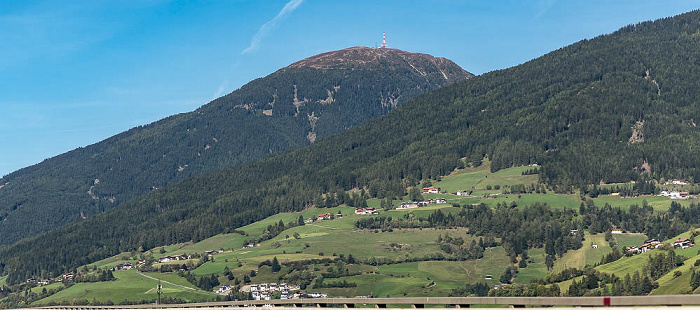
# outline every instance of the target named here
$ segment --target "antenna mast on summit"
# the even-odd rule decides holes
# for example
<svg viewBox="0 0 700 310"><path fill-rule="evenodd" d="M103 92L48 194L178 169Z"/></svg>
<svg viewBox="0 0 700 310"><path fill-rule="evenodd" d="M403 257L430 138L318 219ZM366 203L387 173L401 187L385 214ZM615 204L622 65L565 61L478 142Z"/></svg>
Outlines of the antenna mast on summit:
<svg viewBox="0 0 700 310"><path fill-rule="evenodd" d="M385 32L383 32L383 40L381 46L381 48L387 48L386 38L385 36Z"/></svg>

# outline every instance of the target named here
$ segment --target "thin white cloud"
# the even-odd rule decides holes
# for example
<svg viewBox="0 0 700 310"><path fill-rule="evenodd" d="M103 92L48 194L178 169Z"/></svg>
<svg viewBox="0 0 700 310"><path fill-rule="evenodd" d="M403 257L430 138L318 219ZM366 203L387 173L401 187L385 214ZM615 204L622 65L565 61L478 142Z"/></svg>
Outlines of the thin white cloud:
<svg viewBox="0 0 700 310"><path fill-rule="evenodd" d="M253 37L249 46L241 52L241 55L246 54L252 53L258 50L265 35L273 29L275 28L277 23L291 14L304 0L290 0L274 18L262 25Z"/></svg>
<svg viewBox="0 0 700 310"><path fill-rule="evenodd" d="M538 11L536 15L534 16L533 20L539 19L543 16L555 5L556 1L557 0L543 0L536 2L537 9Z"/></svg>
<svg viewBox="0 0 700 310"><path fill-rule="evenodd" d="M229 83L228 79L227 79L223 81L222 82L219 86L216 92L212 95L212 99L214 99L218 98L223 94L227 87Z"/></svg>

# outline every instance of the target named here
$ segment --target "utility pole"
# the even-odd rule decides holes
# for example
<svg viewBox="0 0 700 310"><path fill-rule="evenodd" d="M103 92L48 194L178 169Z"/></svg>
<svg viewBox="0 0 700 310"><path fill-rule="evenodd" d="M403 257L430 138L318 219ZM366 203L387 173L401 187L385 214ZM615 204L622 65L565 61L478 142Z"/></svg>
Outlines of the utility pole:
<svg viewBox="0 0 700 310"><path fill-rule="evenodd" d="M159 279L157 286L157 293L158 297L157 304L160 305L161 303L162 285L160 280Z"/></svg>

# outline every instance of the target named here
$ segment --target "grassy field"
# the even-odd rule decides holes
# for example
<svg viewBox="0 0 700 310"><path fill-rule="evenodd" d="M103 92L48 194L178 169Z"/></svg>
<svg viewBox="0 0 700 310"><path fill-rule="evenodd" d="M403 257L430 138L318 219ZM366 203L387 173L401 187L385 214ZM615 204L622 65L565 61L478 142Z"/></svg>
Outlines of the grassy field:
<svg viewBox="0 0 700 310"><path fill-rule="evenodd" d="M214 262L208 262L194 271L197 275L220 273L227 266L232 270L236 268L239 262L243 264L256 264L266 259L271 259L276 255L281 262L285 260L293 261L313 258L330 257L341 254L346 255L350 254L359 259L373 257L379 258L420 257L440 251L439 246L435 241L439 235L449 234L455 237L462 236L467 242L471 240L464 229L437 230L433 229L416 229L396 230L392 232L357 231L348 226L355 220L350 216L333 220L291 228L282 234L255 247L216 255ZM288 235L292 236L295 232L299 234L300 238L286 237ZM400 248L391 245L401 244Z"/></svg>
<svg viewBox="0 0 700 310"><path fill-rule="evenodd" d="M654 208L654 210L662 211L669 210L672 200L666 197L658 196L651 196L647 195L636 197L625 198L618 196L604 195L593 199L593 200L597 206L603 206L607 203L614 207L620 207L624 209L628 209L630 205L635 204L641 206L645 201ZM677 202L685 206L689 205L691 203L696 203L700 202L698 199L690 199L688 200L674 200Z"/></svg>
<svg viewBox="0 0 700 310"><path fill-rule="evenodd" d="M243 247L245 238L249 240L260 236L269 225L276 224L281 220L286 223L296 221L301 214L305 219L311 217L316 217L321 213L328 213L337 214L339 210L343 215L354 215L355 208L349 207L337 207L326 209L312 209L299 213L283 213L271 216L265 219L243 227L239 229L246 232L249 236L244 236L237 233L223 234L217 235L196 243L189 243L173 247L169 247L163 255L170 255L186 253L200 253L210 250L218 250L222 249L227 250L239 249ZM348 228L352 228L353 221L344 222Z"/></svg>
<svg viewBox="0 0 700 310"><path fill-rule="evenodd" d="M690 288L689 284L691 277L691 270L693 269L698 270L694 265L695 261L699 260L700 256L696 256L685 261L683 265L666 274L657 280L659 287L652 292L652 295L658 295L681 294L690 293ZM678 271L682 273L682 275L678 277L674 277L674 273Z"/></svg>
<svg viewBox="0 0 700 310"><path fill-rule="evenodd" d="M532 249L528 250L528 255L533 262L528 263L527 268L520 268L516 277L514 280L514 283L523 284L528 284L533 279L541 279L545 277L547 273L547 268L545 264L545 256L544 249L539 248L537 249ZM494 277L499 277L503 270L497 274L494 274Z"/></svg>
<svg viewBox="0 0 700 310"><path fill-rule="evenodd" d="M648 238L646 235L639 233L627 233L625 234L617 234L613 235L620 249L624 249L625 247L638 246L642 245Z"/></svg>
<svg viewBox="0 0 700 310"><path fill-rule="evenodd" d="M3 276L5 277L0 277L0 287L5 286L6 284L6 282L7 276Z"/></svg>
<svg viewBox="0 0 700 310"><path fill-rule="evenodd" d="M138 274L133 270L114 272L117 281L90 283L78 283L53 295L35 302L31 305L39 305L46 304L52 301L56 302L86 299L90 301L94 299L103 302L110 300L116 304L126 300L133 301L144 300L156 300L157 296L155 288L159 281L146 278ZM199 291L190 290L164 283L163 284L163 298L174 297L191 301L206 300L211 300L215 298L215 294Z"/></svg>
<svg viewBox="0 0 700 310"><path fill-rule="evenodd" d="M607 241L605 241L604 234L590 234L586 233L582 248L573 251L569 251L555 261L553 271L556 273L568 268L575 268L582 269L587 265L592 265L599 262L605 254L606 255L612 251ZM597 249L592 247L593 243L597 245Z"/></svg>
<svg viewBox="0 0 700 310"><path fill-rule="evenodd" d="M527 185L537 183L538 175L522 175L522 172L533 168L525 166L509 168L498 171L494 173L490 172L490 166L489 162L485 162L482 166L474 168L469 168L458 170L433 185L438 186L444 191L450 193L454 193L460 190L474 190L473 195L477 196L487 194L500 193L501 191L492 188L498 184L502 189L505 186L521 184ZM487 186L491 186L492 190L486 190Z"/></svg>
<svg viewBox="0 0 700 310"><path fill-rule="evenodd" d="M344 281L357 283L357 288L345 288L313 289L317 291L329 294L329 296L345 296L372 295L377 297L428 296L447 296L452 289L462 286L466 283L484 282L491 285L498 283L497 279L506 266L510 265L509 260L502 248L498 247L486 252L484 258L479 260L462 262L454 261L435 261L413 262L379 266L361 275L331 279L327 281ZM486 274L494 276L495 280L484 280Z"/></svg>
<svg viewBox="0 0 700 310"><path fill-rule="evenodd" d="M623 257L616 261L596 267L597 270L608 273L613 273L619 277L623 277L627 274L634 274L636 271L642 273L644 267L647 263L650 255L657 255L663 251L659 249L656 249L628 257ZM630 244L640 245L646 237L642 235L637 235L637 243L632 243L636 240L633 239L635 234L628 234L631 235L628 239L618 237L625 235L614 235L622 247L622 242L627 242ZM689 257L693 257L697 255L698 247L692 247L684 250L678 249L674 249L674 253ZM689 232L684 233L669 239L662 241L664 244L668 244L679 238L689 236Z"/></svg>

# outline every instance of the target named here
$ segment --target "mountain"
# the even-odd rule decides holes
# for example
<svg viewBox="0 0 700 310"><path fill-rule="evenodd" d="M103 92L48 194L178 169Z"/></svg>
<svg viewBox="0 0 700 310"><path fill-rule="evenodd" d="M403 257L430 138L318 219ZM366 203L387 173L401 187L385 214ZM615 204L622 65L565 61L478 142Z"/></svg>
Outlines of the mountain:
<svg viewBox="0 0 700 310"><path fill-rule="evenodd" d="M369 119L383 115L414 96L472 76L450 60L396 49L353 47L307 58L250 83L191 112L172 116L148 125L135 128L95 144L60 155L33 166L19 170L0 179L0 246L10 244L18 240L110 209L134 197L201 173L233 166L285 150L301 147L353 127Z"/></svg>
<svg viewBox="0 0 700 310"><path fill-rule="evenodd" d="M20 242L0 250L0 264L9 274L8 283L15 283L40 273L51 275L125 251L146 250L160 245L199 240L217 234L227 232L280 212L301 210L310 206L334 206L341 202L331 198L339 191L354 190L367 197L388 198L404 197L407 188L428 181L433 182L461 167L479 164L486 155L490 159L492 171L523 164L539 163L540 181L556 192L572 192L576 187L605 182L635 181L642 185L650 179L673 178L700 179L700 157L695 154L700 145L700 133L694 120L700 118L700 90L695 83L700 77L700 52L697 48L700 38L700 10L679 16L627 26L611 34L576 43L515 67L492 72L415 97L385 116L364 123L332 138L321 140L305 148L288 151L247 164L201 175L158 190L99 215ZM655 224L672 223L677 215L665 213ZM570 208L579 208L578 201Z"/></svg>

